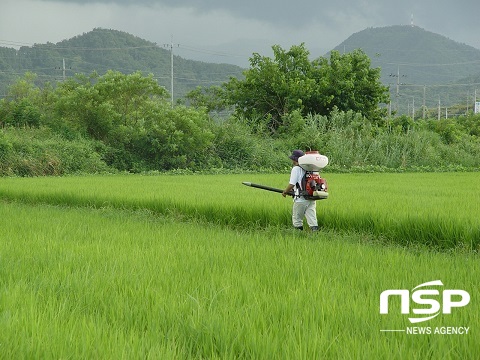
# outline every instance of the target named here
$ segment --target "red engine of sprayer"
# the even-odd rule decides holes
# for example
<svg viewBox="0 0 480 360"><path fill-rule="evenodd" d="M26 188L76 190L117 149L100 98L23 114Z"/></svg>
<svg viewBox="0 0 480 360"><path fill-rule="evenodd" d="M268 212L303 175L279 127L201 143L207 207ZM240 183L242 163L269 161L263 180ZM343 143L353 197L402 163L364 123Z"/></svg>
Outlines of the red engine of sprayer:
<svg viewBox="0 0 480 360"><path fill-rule="evenodd" d="M306 184L305 189L307 193L311 196L313 196L316 191L322 191L326 192L328 190L327 183L325 179L320 177L321 176L317 173L307 173L306 176Z"/></svg>

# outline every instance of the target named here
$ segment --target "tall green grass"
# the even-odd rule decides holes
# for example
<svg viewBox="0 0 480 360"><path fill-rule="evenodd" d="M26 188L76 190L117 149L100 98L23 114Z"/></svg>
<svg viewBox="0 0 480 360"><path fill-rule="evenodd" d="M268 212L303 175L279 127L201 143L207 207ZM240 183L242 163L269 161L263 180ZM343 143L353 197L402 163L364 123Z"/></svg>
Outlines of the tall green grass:
<svg viewBox="0 0 480 360"><path fill-rule="evenodd" d="M480 296L479 266L476 254L459 253L415 252L403 247L387 247L364 241L368 234L339 235L335 232L301 233L279 227L255 231L235 229L194 220L179 222L149 210L76 208L1 202L0 207L1 230L0 238L0 359L40 358L45 359L141 359L252 359L474 359L480 357L480 341L477 333L480 326L477 300ZM461 288L471 293L471 305L430 321L427 326L470 326L470 334L461 336L419 335L415 336L402 333L381 333L380 329L410 326L404 315L392 311L389 315L379 315L379 294L386 289L410 289L421 283L441 278L447 288ZM137 187L124 197L132 199L142 193ZM79 186L75 198L90 199ZM40 183L36 186L38 194L49 192ZM62 179L67 182L79 179Z"/></svg>
<svg viewBox="0 0 480 360"><path fill-rule="evenodd" d="M442 249L463 248L477 251L480 244L480 182L478 173L410 173L406 174L327 174L330 197L317 203L319 223L324 229L349 230L371 233L386 241L402 244L420 244ZM6 199L16 199L32 203L43 203L98 207L109 206L131 209L147 209L160 214L172 214L178 217L199 219L212 223L224 224L239 228L263 228L271 226L290 227L291 199L284 199L281 195L243 186L241 181L250 181L283 188L288 180L288 174L268 175L255 175L233 175L147 176L131 175L52 178L3 178L0 182L0 197Z"/></svg>

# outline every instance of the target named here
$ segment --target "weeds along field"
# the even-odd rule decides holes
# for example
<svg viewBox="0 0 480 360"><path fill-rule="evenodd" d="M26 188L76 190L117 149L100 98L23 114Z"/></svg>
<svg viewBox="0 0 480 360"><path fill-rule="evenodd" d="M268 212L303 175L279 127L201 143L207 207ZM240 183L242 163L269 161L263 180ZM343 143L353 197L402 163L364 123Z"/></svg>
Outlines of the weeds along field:
<svg viewBox="0 0 480 360"><path fill-rule="evenodd" d="M249 181L284 189L288 180L288 174L270 175L247 174L243 175L169 175L149 176L127 175L70 177L14 178L0 178L0 198L25 202L72 206L111 207L134 210L145 209L158 214L170 214L180 218L196 219L215 224L221 224L242 229L277 227L285 228L290 226L290 216L291 198L284 199L280 194L243 186L241 181ZM360 231L377 236L379 240L405 245L419 244L438 249L461 248L478 251L480 243L480 173L417 173L395 174L329 174L325 176L329 185L329 199L317 202L317 212L320 226L325 229Z"/></svg>
<svg viewBox="0 0 480 360"><path fill-rule="evenodd" d="M325 229L317 233L294 231L278 225L286 221L289 205L285 199L267 198L254 190L231 185L216 194L182 178L147 177L103 178L3 179L2 196L11 200L0 200L0 359L375 359L480 359L480 318L478 308L480 283L478 254L464 251L440 252L423 249L377 244L368 233L341 232ZM445 289L464 289L472 299L466 307L454 307L450 314L439 313L436 318L420 324L411 324L400 310L400 299L391 300L389 314L379 315L379 295L387 289L409 289L431 280L442 280ZM275 222L275 226L250 230L226 225L229 216L242 216L245 211L246 225L256 214ZM201 205L201 217L177 220L176 215L196 204ZM214 212L223 220L217 225L205 220L211 201L225 211ZM332 175L332 204L343 184L356 182ZM155 201L163 204L161 210L175 205L170 215L163 216L151 210ZM165 196L179 185L184 186L181 200ZM413 334L406 331L414 327L431 330L429 334ZM468 333L447 334L453 328L468 329ZM373 200L368 208L374 215L379 209ZM323 215L329 212L326 200L321 207ZM223 181L208 178L222 189ZM52 203L74 204L79 206L48 205ZM361 208L345 204L360 214ZM116 207L100 207L108 202ZM394 328L400 332L383 332ZM94 203L98 208L84 207ZM462 217L454 212L457 222ZM275 177L261 179L274 181Z"/></svg>

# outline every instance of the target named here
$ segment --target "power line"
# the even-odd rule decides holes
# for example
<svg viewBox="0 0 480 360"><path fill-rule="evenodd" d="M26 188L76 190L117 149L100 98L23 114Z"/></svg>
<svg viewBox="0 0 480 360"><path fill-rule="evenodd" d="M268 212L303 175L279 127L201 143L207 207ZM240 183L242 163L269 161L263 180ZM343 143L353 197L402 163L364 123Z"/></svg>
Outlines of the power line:
<svg viewBox="0 0 480 360"><path fill-rule="evenodd" d="M227 57L233 57L244 58L247 56L239 54L235 54L228 52L214 50L204 49L194 47L190 46L180 45L180 48L194 52L220 56Z"/></svg>
<svg viewBox="0 0 480 360"><path fill-rule="evenodd" d="M391 53L397 52L403 55L406 53L430 53L431 51L427 49L397 48L386 48L382 47L381 52L384 53L393 52ZM365 51L368 50L374 53L380 53L379 48L373 47L360 46L344 44L343 46L345 50L355 50L360 48ZM469 48L455 49L443 49L442 52L455 53L478 53L480 50L469 46Z"/></svg>
<svg viewBox="0 0 480 360"><path fill-rule="evenodd" d="M453 63L432 63L428 64L414 63L385 63L383 64L390 65L404 66L417 67L426 67L435 66L433 67L440 66L454 66L461 65L476 64L480 64L480 60L472 60L472 61Z"/></svg>

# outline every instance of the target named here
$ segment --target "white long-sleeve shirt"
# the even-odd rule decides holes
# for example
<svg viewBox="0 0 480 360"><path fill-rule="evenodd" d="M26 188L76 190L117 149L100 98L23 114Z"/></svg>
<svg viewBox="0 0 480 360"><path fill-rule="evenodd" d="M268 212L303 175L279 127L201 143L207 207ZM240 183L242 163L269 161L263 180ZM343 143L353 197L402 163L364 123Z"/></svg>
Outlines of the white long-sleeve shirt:
<svg viewBox="0 0 480 360"><path fill-rule="evenodd" d="M299 197L299 191L300 189L295 185L298 184L301 188L302 179L305 174L306 171L299 166L295 165L297 166L292 167L291 173L290 176L289 184L294 185L294 192L296 196L294 197L294 201L306 201L303 197Z"/></svg>

